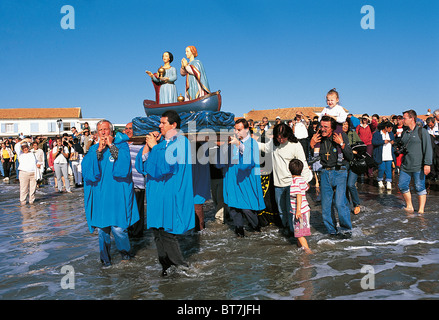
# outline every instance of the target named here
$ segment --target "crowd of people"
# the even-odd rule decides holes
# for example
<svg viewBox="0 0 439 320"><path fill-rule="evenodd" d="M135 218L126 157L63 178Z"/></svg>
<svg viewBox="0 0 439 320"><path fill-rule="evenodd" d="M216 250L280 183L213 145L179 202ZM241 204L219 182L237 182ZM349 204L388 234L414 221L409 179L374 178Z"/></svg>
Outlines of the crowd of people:
<svg viewBox="0 0 439 320"><path fill-rule="evenodd" d="M101 263L106 266L111 265L111 231L123 260L132 258L130 239L142 236L145 227L152 230L164 276L171 265L187 265L180 250L177 236L193 229L200 231L205 228L203 205L209 199L213 200L216 220L222 223L229 221L238 237L246 237L247 223L253 232L261 232L261 227L273 223L296 238L298 246L312 253L306 239L311 233L311 207L306 195L311 185L319 188L323 223L330 237L346 239L352 236L351 214L358 215L361 211L361 203L356 184L360 175L381 189L394 189L394 177L398 177L397 185L405 202L404 210L414 212L410 189L412 180L419 199L418 214L424 214L427 196L425 179L437 180L439 172L439 109L423 122L412 109L389 118L365 114L358 118L346 112L339 104L340 96L333 88L327 95L327 107L312 120L299 113L292 122L279 119L271 126L266 117L256 124L253 120L239 119L235 122L235 130L228 143L216 141L215 146L203 150L210 162L193 161L193 154L200 154L201 143L194 144L179 131L181 119L175 111L167 111L162 115L158 132L148 134L142 144L132 143L133 131L132 123L128 123L122 133L114 133L112 124L105 119L98 123L96 135L92 136L88 127L79 134L74 127L71 135L50 140L43 137L17 139L15 145L7 140L2 142L1 156L5 180L9 177L12 166L18 158L17 174L20 182L20 202L24 205L29 194L29 203L35 202L35 188L45 168L51 168L56 177L55 189L59 192L71 192L67 171L72 170L76 187L84 187L84 205L90 232L98 228Z"/></svg>
<svg viewBox="0 0 439 320"><path fill-rule="evenodd" d="M70 135L66 133L61 136L52 137L50 138L42 136L25 136L21 134L15 138L10 137L0 140L1 149L0 154L1 161L0 172L5 183L10 182L11 176L15 173L15 181L20 182L20 203L24 206L28 201L31 205L34 201L37 188L42 187L44 175L50 172L54 172L55 188L60 193L64 192L71 193L71 189L69 176L73 177L75 187L79 188L83 186L82 171L81 165L83 157L87 152L90 146L97 141L97 136L95 132L93 136L87 123L86 123L82 131L78 132L75 127L72 127Z"/></svg>

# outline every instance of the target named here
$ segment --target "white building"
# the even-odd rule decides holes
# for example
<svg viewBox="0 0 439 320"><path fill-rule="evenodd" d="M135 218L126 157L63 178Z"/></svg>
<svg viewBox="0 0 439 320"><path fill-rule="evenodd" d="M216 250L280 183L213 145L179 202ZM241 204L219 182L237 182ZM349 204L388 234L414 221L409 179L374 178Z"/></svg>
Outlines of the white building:
<svg viewBox="0 0 439 320"><path fill-rule="evenodd" d="M71 128L75 127L79 132L87 121L92 131L96 130L96 123L103 119L91 119L82 118L81 108L77 107L74 108L26 108L0 109L0 137L15 137L21 134L25 136L30 135L34 136L41 135L51 137L65 133L71 134Z"/></svg>

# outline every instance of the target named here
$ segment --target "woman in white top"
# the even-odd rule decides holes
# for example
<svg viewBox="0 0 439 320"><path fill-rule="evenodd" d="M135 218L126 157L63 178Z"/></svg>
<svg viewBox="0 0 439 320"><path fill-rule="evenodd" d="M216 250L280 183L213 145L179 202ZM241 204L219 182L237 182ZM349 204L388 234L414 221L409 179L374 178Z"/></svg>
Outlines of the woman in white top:
<svg viewBox="0 0 439 320"><path fill-rule="evenodd" d="M29 196L29 204L32 204L35 200L36 185L37 185L35 176L36 170L39 170L40 165L36 162L38 162L34 154L30 150L29 144L31 141L28 137L17 144L16 149L19 162L19 168L20 172L19 176L20 188L20 201L21 205L25 205L28 194Z"/></svg>
<svg viewBox="0 0 439 320"><path fill-rule="evenodd" d="M300 159L303 163L303 170L301 175L308 184L311 181L313 177L312 173L309 168L306 159L303 147L295 136L291 128L286 124L282 123L277 125L273 129L273 143L258 143L259 145L260 151L268 153L271 151L272 158L273 180L275 188L275 198L277 203L280 216L284 227L289 227L292 233L294 231L293 216L291 212L290 195L290 187L293 181L291 173L289 170L289 164L292 159Z"/></svg>
<svg viewBox="0 0 439 320"><path fill-rule="evenodd" d="M37 142L33 142L32 144L32 148L31 152L34 153L35 156L37 160L37 164L39 164L40 165L37 171L36 170L36 175L37 185L41 179L42 180L45 168L44 164L45 164L44 154L43 150L38 148L38 144Z"/></svg>
<svg viewBox="0 0 439 320"><path fill-rule="evenodd" d="M58 192L62 193L63 189L62 177L64 177L66 192L71 193L70 184L68 174L68 163L67 159L69 159L69 154L70 152L68 147L63 145L63 142L61 138L57 138L57 145L53 148L57 150L53 152L54 162L54 168L57 181L58 188Z"/></svg>

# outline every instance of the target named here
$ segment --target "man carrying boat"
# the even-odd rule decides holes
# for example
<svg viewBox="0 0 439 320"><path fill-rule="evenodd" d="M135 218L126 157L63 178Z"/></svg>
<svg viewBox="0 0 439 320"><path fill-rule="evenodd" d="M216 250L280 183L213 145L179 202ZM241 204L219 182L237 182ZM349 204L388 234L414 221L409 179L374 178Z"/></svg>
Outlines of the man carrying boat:
<svg viewBox="0 0 439 320"><path fill-rule="evenodd" d="M244 119L238 119L235 124L235 135L232 139L229 145L222 145L223 156L219 161L218 167L223 169L225 174L223 191L224 201L230 208L229 212L235 227L235 232L238 237L244 237L244 216L255 231L260 231L260 229L257 212L265 208L261 183L259 161L259 150L257 142L250 136L248 122Z"/></svg>
<svg viewBox="0 0 439 320"><path fill-rule="evenodd" d="M147 216L147 227L153 229L159 260L162 266L162 276L167 275L167 269L173 265L180 266L187 266L179 247L177 236L195 227L195 217L191 158L191 146L187 138L179 133L181 119L175 111L171 110L162 114L159 127L161 133L150 133L146 138L146 143L142 151L138 153L136 160L136 168L140 173L147 175L146 182Z"/></svg>

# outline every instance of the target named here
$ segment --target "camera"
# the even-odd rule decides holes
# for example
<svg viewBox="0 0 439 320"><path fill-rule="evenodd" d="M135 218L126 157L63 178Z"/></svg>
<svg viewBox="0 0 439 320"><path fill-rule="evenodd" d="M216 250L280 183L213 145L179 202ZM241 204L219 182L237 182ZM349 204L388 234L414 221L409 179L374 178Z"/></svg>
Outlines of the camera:
<svg viewBox="0 0 439 320"><path fill-rule="evenodd" d="M408 154L408 150L407 147L400 142L396 144L395 149L395 155L398 156L402 154L403 155L404 155Z"/></svg>

